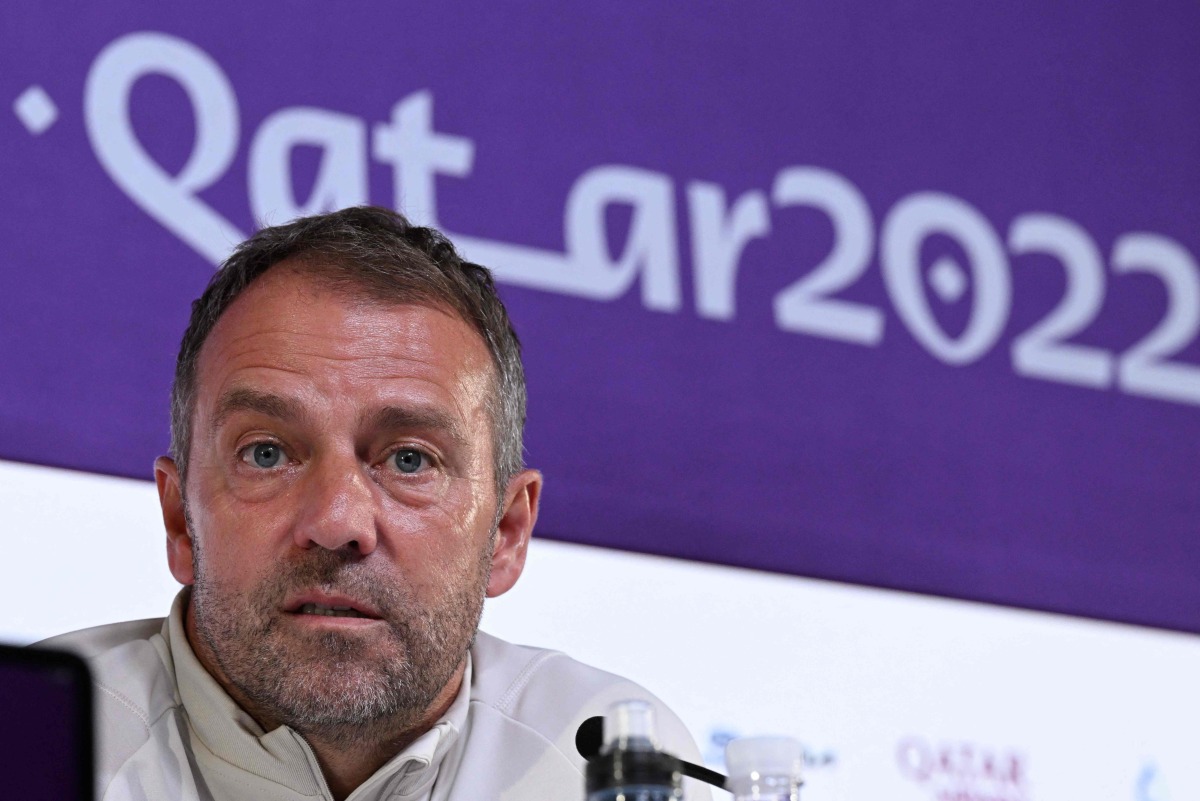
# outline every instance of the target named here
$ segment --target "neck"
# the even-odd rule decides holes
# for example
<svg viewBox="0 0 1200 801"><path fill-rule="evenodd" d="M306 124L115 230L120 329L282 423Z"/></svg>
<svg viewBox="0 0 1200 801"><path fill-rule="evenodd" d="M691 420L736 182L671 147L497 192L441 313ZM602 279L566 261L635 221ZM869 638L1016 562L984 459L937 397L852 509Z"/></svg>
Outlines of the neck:
<svg viewBox="0 0 1200 801"><path fill-rule="evenodd" d="M465 658L445 686L428 708L414 716L411 710L405 710L395 717L356 724L347 724L315 730L296 730L312 748L327 784L335 801L342 801L391 759L432 728L451 706L460 691L466 664ZM230 697L257 722L265 733L286 724L274 712L248 697L224 675L214 654L197 632L194 615L190 603L185 613L185 633L192 650L203 667L221 686Z"/></svg>
<svg viewBox="0 0 1200 801"><path fill-rule="evenodd" d="M416 724L408 723L397 725L391 721L380 721L335 731L298 731L311 746L335 801L341 801L370 778L376 771L432 728L453 703L461 687L465 666L465 660L438 697Z"/></svg>

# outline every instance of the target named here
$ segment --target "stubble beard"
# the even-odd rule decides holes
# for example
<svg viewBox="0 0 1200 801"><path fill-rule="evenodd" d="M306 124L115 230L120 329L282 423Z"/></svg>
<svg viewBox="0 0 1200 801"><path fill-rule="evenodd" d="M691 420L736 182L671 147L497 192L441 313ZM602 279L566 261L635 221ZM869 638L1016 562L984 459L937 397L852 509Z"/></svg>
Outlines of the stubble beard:
<svg viewBox="0 0 1200 801"><path fill-rule="evenodd" d="M410 590L399 586L348 552L315 548L304 552L303 561L279 565L249 593L232 592L206 573L200 541L194 538L196 574L191 599L197 633L224 675L250 705L306 736L333 744L347 745L408 732L419 725L464 660L478 628L490 569L490 547L484 549L472 575L454 585L432 605L419 602ZM386 623L384 639L364 637L364 632L302 631L285 620L281 607L290 593L314 588L330 594L345 594L370 604Z"/></svg>

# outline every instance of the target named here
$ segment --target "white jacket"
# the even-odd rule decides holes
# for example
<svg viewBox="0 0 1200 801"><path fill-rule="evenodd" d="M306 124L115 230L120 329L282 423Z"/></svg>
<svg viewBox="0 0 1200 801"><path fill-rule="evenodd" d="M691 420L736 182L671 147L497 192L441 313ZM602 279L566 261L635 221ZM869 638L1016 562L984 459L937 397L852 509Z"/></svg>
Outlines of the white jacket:
<svg viewBox="0 0 1200 801"><path fill-rule="evenodd" d="M307 741L285 725L267 733L231 699L197 660L184 634L182 593L168 618L119 623L61 635L39 645L72 650L88 659L96 689L97 737L97 798L103 801L287 801L333 798ZM580 663L558 652L514 645L480 632L470 654L461 692L437 724L382 767L350 796L348 801L393 799L397 801L570 801L584 798L583 760L573 742L581 721L604 713L609 703L626 698L644 698L654 703L664 750L698 763L697 747L678 718L643 688L623 678ZM709 801L707 787L689 780L685 787L687 801Z"/></svg>

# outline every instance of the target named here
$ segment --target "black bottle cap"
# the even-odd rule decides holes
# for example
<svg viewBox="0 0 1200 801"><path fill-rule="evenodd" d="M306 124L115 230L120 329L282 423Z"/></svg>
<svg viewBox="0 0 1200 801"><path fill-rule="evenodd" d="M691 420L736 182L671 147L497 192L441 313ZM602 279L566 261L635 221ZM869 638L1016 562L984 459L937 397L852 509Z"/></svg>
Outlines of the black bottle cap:
<svg viewBox="0 0 1200 801"><path fill-rule="evenodd" d="M615 749L606 753L602 753L587 763L586 771L586 790L588 794L599 790L612 789L637 785L680 788L682 779L682 767L679 759L667 753L649 749Z"/></svg>

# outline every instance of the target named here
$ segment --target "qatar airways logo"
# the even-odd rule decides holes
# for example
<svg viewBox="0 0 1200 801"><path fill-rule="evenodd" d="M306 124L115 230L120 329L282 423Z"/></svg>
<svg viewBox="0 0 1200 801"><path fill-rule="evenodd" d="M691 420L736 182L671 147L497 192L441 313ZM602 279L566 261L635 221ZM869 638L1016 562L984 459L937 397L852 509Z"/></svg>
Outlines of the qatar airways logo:
<svg viewBox="0 0 1200 801"><path fill-rule="evenodd" d="M907 737L898 743L896 755L899 770L905 778L921 787L931 801L1030 801L1026 758L1016 751L991 747L964 741L933 741L920 737Z"/></svg>

